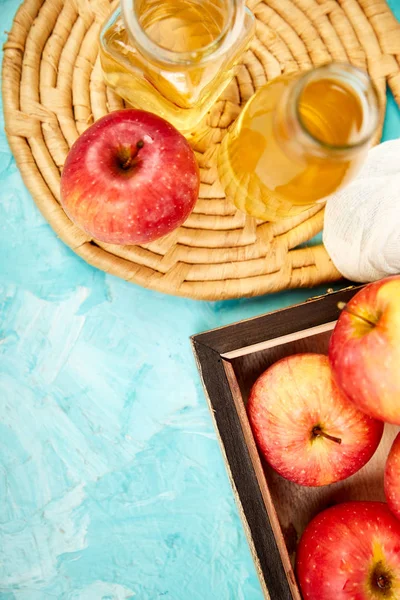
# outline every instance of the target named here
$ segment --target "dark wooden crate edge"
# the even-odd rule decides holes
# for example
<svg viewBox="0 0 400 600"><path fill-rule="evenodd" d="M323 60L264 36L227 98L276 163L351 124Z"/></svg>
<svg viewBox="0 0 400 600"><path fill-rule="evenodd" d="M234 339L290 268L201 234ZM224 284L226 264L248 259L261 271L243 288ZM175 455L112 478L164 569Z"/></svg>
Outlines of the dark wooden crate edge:
<svg viewBox="0 0 400 600"><path fill-rule="evenodd" d="M257 479L236 409L224 366L223 354L247 348L271 339L303 330L336 320L339 314L338 302L348 302L351 298L363 285L330 293L307 302L247 320L196 335L191 338L193 350L230 479L263 591L272 600L293 600L288 580L288 575L285 571L267 511Z"/></svg>
<svg viewBox="0 0 400 600"><path fill-rule="evenodd" d="M287 578L258 483L237 414L221 356L213 349L192 339L193 348L206 396L222 451L230 480L263 591L273 600L293 600ZM212 400L207 391L212 389Z"/></svg>
<svg viewBox="0 0 400 600"><path fill-rule="evenodd" d="M268 313L197 334L191 337L193 342L201 343L217 352L221 355L254 345L268 340L325 323L329 320L336 320L340 311L336 304L340 301L347 302L363 285L352 286L320 296L311 298L304 302ZM299 321L300 327L293 327L293 321L288 317L288 313L292 313L296 310L296 317ZM320 313L318 319L313 310L318 305Z"/></svg>

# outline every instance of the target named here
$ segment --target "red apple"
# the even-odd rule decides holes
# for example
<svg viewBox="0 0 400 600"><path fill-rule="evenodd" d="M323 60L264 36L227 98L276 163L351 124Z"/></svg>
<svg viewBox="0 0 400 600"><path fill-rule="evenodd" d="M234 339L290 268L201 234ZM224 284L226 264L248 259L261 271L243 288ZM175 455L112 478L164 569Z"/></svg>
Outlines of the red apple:
<svg viewBox="0 0 400 600"><path fill-rule="evenodd" d="M341 388L360 410L375 418L400 425L400 276L394 276L368 285L360 290L348 303L341 313L330 340L329 357L336 380Z"/></svg>
<svg viewBox="0 0 400 600"><path fill-rule="evenodd" d="M358 471L373 455L380 441L384 424L369 417L357 409L338 388L333 378L327 357L319 354L298 354L283 359L274 364L258 378L252 389L248 405L248 415L257 444L268 463L283 477L298 484L308 486L322 486L344 479Z"/></svg>
<svg viewBox="0 0 400 600"><path fill-rule="evenodd" d="M199 183L199 171L193 151L185 138L170 123L150 112L128 109L113 112L100 119L85 131L73 145L68 155L61 177L61 202L65 211L73 222L97 240L114 244L132 244L147 243L167 234L182 224L191 212L198 197Z"/></svg>
<svg viewBox="0 0 400 600"><path fill-rule="evenodd" d="M389 507L395 516L400 520L400 432L394 441L388 456L385 468L384 477L384 489L387 502Z"/></svg>
<svg viewBox="0 0 400 600"><path fill-rule="evenodd" d="M297 575L302 594L303 600L400 600L400 524L391 513L385 503L377 502L347 502L324 510L311 521L305 530L298 546L296 563Z"/></svg>

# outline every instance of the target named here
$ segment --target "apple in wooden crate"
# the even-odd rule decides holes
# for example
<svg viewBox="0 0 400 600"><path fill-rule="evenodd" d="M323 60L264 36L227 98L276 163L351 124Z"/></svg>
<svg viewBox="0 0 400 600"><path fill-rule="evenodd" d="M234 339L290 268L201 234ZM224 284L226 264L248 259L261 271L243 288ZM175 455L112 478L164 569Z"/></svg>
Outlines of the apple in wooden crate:
<svg viewBox="0 0 400 600"><path fill-rule="evenodd" d="M329 357L336 380L341 388L360 410L373 417L391 423L400 424L400 276L394 276L369 284L358 292L346 305L340 315L331 337L329 349Z"/></svg>
<svg viewBox="0 0 400 600"><path fill-rule="evenodd" d="M384 476L384 489L387 502L389 507L395 516L400 520L400 433L399 433L393 443L386 462Z"/></svg>
<svg viewBox="0 0 400 600"><path fill-rule="evenodd" d="M67 157L61 177L61 203L66 213L75 224L97 240L114 244L138 244L147 243L167 234L182 224L191 212L198 197L199 185L199 171L193 151L184 136L165 120L151 113L132 109L127 109L113 112L99 119L81 135L73 145Z"/></svg>
<svg viewBox="0 0 400 600"><path fill-rule="evenodd" d="M303 600L400 600L400 523L392 514L385 503L354 501L336 505L321 512L307 526L299 543L296 560L297 575L302 594Z"/></svg>
<svg viewBox="0 0 400 600"><path fill-rule="evenodd" d="M306 486L322 486L344 479L358 471L373 455L380 441L384 424L360 412L345 396L334 381L327 356L312 353L289 356L275 363L260 376L252 387L247 410L254 437L261 452L269 464L283 477L298 484Z"/></svg>

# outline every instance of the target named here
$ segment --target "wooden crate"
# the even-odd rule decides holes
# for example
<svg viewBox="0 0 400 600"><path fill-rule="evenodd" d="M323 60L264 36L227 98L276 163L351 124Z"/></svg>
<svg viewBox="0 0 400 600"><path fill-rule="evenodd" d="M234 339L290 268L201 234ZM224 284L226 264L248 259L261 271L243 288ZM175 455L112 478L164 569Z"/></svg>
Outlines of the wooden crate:
<svg viewBox="0 0 400 600"><path fill-rule="evenodd" d="M303 487L285 480L266 464L258 453L247 416L246 405L251 387L259 375L272 364L283 357L300 352L312 352L327 353L330 335L339 314L338 302L348 302L359 288L350 288L314 299L299 305L194 336L192 340L193 348L229 475L257 570L265 598L273 600L302 600L293 569L297 543L306 525L317 513L331 505L347 500L384 500L383 485L383 467L392 442L398 431L399 427L386 425L384 435L378 450L368 464L347 480L319 488Z"/></svg>

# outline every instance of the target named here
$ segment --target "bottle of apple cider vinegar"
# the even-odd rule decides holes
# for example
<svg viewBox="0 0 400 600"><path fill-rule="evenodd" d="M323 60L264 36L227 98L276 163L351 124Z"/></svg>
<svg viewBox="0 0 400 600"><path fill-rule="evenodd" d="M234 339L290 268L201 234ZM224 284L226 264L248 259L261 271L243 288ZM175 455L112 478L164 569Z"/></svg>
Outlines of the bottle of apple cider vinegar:
<svg viewBox="0 0 400 600"><path fill-rule="evenodd" d="M258 90L245 106L237 121L222 141L218 158L218 172L225 191L239 209L259 219L274 221L297 215L332 194L352 179L364 160L379 121L379 103L376 89L366 73L350 65L333 63L301 74L283 75L273 80Z"/></svg>
<svg viewBox="0 0 400 600"><path fill-rule="evenodd" d="M200 122L233 77L235 65L246 48L255 30L254 15L245 7L244 0L121 0L121 8L117 9L103 27L100 36L100 55L105 82L134 107L157 113L183 131L190 131Z"/></svg>

